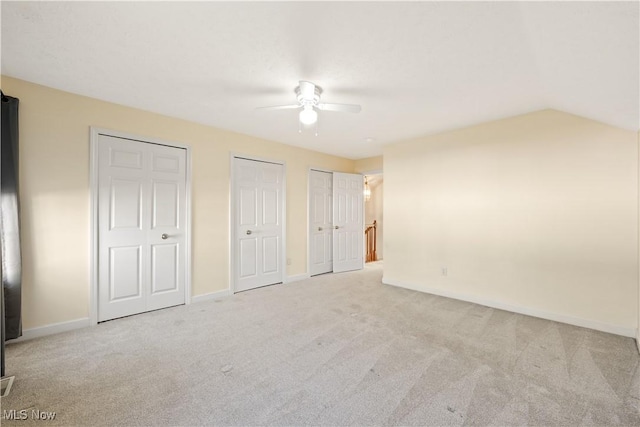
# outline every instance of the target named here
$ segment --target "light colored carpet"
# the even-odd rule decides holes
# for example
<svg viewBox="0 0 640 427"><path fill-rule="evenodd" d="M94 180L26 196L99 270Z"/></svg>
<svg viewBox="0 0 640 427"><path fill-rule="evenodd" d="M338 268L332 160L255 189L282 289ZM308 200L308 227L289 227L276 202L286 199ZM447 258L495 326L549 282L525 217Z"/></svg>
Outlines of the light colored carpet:
<svg viewBox="0 0 640 427"><path fill-rule="evenodd" d="M7 349L8 374L17 376L10 396L2 400L2 410L31 408L58 413L51 425L536 425L640 425L640 360L633 339L626 338L403 289L382 285L380 263L356 272L320 276L305 281L262 288L212 302L182 306L108 322L92 328L9 345ZM3 420L2 425L44 424L30 419L23 421Z"/></svg>

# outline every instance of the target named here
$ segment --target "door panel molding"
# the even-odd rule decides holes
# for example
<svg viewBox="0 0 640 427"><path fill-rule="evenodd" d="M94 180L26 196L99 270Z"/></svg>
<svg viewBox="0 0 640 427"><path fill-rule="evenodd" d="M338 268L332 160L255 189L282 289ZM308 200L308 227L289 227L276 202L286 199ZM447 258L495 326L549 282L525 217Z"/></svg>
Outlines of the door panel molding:
<svg viewBox="0 0 640 427"><path fill-rule="evenodd" d="M246 247L237 248L236 239L237 234L236 215L236 189L241 188L236 183L237 166L235 160L246 160L282 166L282 171L280 187L281 199L277 209L281 212L281 231L279 239L280 251L276 254L276 258L267 260L270 266L277 265L281 272L281 283L287 283L286 245L287 239L287 219L286 214L287 210L286 195L287 190L286 175L286 162L282 161L239 153L231 152L229 156L230 167L229 172L229 233L228 237L229 257L229 268L228 272L229 282L229 289L232 294L239 291L238 284L239 276L244 275L249 276L261 274L257 269L257 261L255 266L256 270L240 272L236 259L236 254L239 249L250 249ZM263 254L259 262L264 265L265 261L262 246L258 247L256 236L244 236L239 242L250 240L254 241L256 256ZM242 222L252 222L252 218L243 218ZM252 197L257 198L258 194L254 192ZM259 215L264 219L262 211ZM250 178L249 175L243 178Z"/></svg>
<svg viewBox="0 0 640 427"><path fill-rule="evenodd" d="M333 216L334 223L333 238L333 272L341 272L362 269L364 264L364 211L363 188L363 176L359 174L352 174L336 172L333 175L333 193L334 197Z"/></svg>
<svg viewBox="0 0 640 427"><path fill-rule="evenodd" d="M333 171L310 167L308 171L307 208L307 271L310 276L333 272L333 252L332 243L333 233L331 229L333 222ZM322 192L315 192L313 188L323 188ZM319 216L324 219L320 223Z"/></svg>
<svg viewBox="0 0 640 427"><path fill-rule="evenodd" d="M185 231L184 250L185 254L184 275L184 281L185 304L190 304L192 281L191 273L192 259L191 253L192 181L191 146L171 141L91 126L89 142L90 146L90 253L89 302L89 324L94 325L98 324L99 275L98 266L99 252L98 239L99 225L98 218L99 196L98 186L99 182L99 140L100 136L112 137L144 143L177 148L186 149L185 158ZM123 153L111 152L110 163L115 163L135 169L140 167L141 158ZM153 167L159 169L163 172L170 172L173 164L171 159L161 155L154 159Z"/></svg>

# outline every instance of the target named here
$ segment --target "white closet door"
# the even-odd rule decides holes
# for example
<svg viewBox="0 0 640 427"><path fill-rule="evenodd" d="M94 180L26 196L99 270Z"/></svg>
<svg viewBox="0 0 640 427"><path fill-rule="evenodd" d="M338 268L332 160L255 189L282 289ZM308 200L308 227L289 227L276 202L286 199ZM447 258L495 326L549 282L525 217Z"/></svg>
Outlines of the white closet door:
<svg viewBox="0 0 640 427"><path fill-rule="evenodd" d="M363 175L340 173L335 172L333 176L333 272L340 272L354 270L363 268L363 241L364 237L363 214Z"/></svg>
<svg viewBox="0 0 640 427"><path fill-rule="evenodd" d="M311 170L309 178L310 182L309 230L310 248L310 276L331 272L333 271L333 223L332 219L333 213L333 173Z"/></svg>
<svg viewBox="0 0 640 427"><path fill-rule="evenodd" d="M98 320L102 321L166 307L185 303L185 267L186 157L185 150L102 135L99 137L98 218Z"/></svg>
<svg viewBox="0 0 640 427"><path fill-rule="evenodd" d="M239 158L234 158L235 236L235 267L236 271L235 292L242 291L276 283L283 282L282 259L283 213L283 198L284 188L283 165Z"/></svg>
<svg viewBox="0 0 640 427"><path fill-rule="evenodd" d="M149 296L147 302L147 310L153 310L174 305L185 303L185 222L186 210L185 197L186 155L185 150L166 146L150 145L150 167L149 171L150 187L150 230L148 234L148 241L150 253L150 281Z"/></svg>

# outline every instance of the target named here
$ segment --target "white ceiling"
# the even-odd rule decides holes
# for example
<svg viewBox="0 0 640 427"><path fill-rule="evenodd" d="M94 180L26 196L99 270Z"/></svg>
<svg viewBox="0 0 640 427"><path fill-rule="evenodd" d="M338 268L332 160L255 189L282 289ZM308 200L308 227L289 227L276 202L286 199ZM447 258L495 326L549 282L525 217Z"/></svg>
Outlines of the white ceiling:
<svg viewBox="0 0 640 427"><path fill-rule="evenodd" d="M349 158L362 158L381 154L383 144L546 108L563 110L631 130L640 129L639 2L574 2L257 2L2 2L2 74L75 93ZM318 137L310 131L299 134L296 110L255 111L254 107L294 103L294 88L300 79L312 81L324 88L323 102L362 104L361 114L320 112Z"/></svg>

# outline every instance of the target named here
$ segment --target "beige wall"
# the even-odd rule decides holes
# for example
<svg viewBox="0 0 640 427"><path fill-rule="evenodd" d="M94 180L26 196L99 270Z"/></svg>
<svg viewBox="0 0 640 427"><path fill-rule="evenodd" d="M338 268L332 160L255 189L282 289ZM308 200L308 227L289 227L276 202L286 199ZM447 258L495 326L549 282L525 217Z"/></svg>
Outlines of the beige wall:
<svg viewBox="0 0 640 427"><path fill-rule="evenodd" d="M375 156L377 157L372 157L361 159L355 160L355 164L354 169L355 173L378 172L382 171L383 167L383 156Z"/></svg>
<svg viewBox="0 0 640 427"><path fill-rule="evenodd" d="M545 110L534 113L386 146L384 150L385 205L385 253L384 282L505 307L633 336L638 324L638 134L556 111ZM449 269L446 277L442 273L442 267Z"/></svg>
<svg viewBox="0 0 640 427"><path fill-rule="evenodd" d="M354 172L354 161L310 151L97 100L63 92L2 76L2 88L5 93L20 99L20 167L23 239L23 321L25 329L88 317L89 294L89 201L89 127L93 126L184 143L192 146L193 176L193 251L192 294L200 295L226 289L229 285L228 270L229 261L228 248L229 220L228 216L230 152L238 153L285 161L287 170L287 257L291 259L288 276L306 273L307 172L310 166L345 172Z"/></svg>

